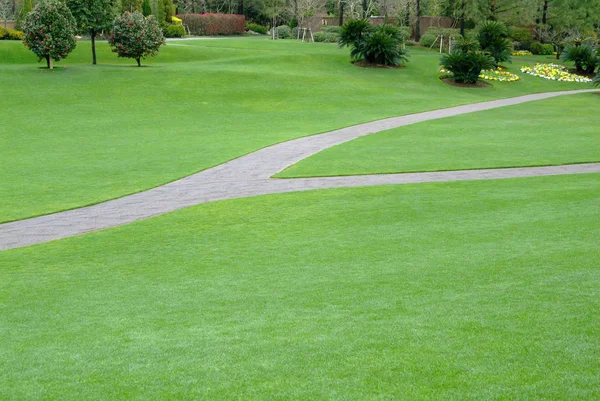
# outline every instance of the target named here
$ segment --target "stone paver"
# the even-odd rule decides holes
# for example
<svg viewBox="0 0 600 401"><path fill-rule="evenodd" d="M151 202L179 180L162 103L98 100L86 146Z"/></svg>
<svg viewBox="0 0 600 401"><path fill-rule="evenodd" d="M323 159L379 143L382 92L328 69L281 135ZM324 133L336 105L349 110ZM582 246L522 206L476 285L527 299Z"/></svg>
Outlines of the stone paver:
<svg viewBox="0 0 600 401"><path fill-rule="evenodd" d="M537 94L461 106L375 121L313 136L305 137L268 147L207 170L150 190L87 207L9 223L0 224L0 251L55 240L125 224L205 202L276 193L326 188L466 180L491 179L600 172L600 163L580 164L557 166L433 172L294 179L274 179L270 177L297 162L327 148L365 135L420 122L560 96L595 91L589 90Z"/></svg>

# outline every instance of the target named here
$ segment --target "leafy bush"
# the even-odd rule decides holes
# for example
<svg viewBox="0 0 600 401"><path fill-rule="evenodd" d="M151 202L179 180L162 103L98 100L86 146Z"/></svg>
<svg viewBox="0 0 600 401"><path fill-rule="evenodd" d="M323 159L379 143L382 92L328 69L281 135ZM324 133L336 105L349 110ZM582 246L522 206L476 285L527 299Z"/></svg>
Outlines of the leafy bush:
<svg viewBox="0 0 600 401"><path fill-rule="evenodd" d="M554 46L551 44L542 44L542 49L541 54L544 55L553 55L554 53Z"/></svg>
<svg viewBox="0 0 600 401"><path fill-rule="evenodd" d="M296 39L299 38L299 31L301 36L302 32L299 27L293 27L291 31L291 37L292 39Z"/></svg>
<svg viewBox="0 0 600 401"><path fill-rule="evenodd" d="M275 28L275 35L281 39L287 39L291 38L291 28L286 25L282 25Z"/></svg>
<svg viewBox="0 0 600 401"><path fill-rule="evenodd" d="M245 30L248 31L252 31L263 35L267 34L268 29L264 26L254 23L246 23L245 26Z"/></svg>
<svg viewBox="0 0 600 401"><path fill-rule="evenodd" d="M339 34L332 32L327 32L319 31L321 32L316 32L313 36L315 42L317 42L336 43L337 42L339 38Z"/></svg>
<svg viewBox="0 0 600 401"><path fill-rule="evenodd" d="M436 34L425 32L421 37L419 42L421 46L428 47L428 48L433 46L436 41L437 37L438 38Z"/></svg>
<svg viewBox="0 0 600 401"><path fill-rule="evenodd" d="M593 73L600 62L597 53L589 46L582 45L580 46L568 46L561 55L561 58L565 61L574 63L576 68L577 72L582 72Z"/></svg>
<svg viewBox="0 0 600 401"><path fill-rule="evenodd" d="M183 24L187 25L192 35L205 36L230 35L243 35L245 31L245 17L241 15L227 14L185 14L176 16L182 20Z"/></svg>
<svg viewBox="0 0 600 401"><path fill-rule="evenodd" d="M340 34L341 32L342 27L338 26L323 26L320 32L333 33Z"/></svg>
<svg viewBox="0 0 600 401"><path fill-rule="evenodd" d="M121 16L116 18L114 22L113 31L109 38L109 43L112 48L112 51L117 53L118 57L133 58L137 61L138 66L141 66L141 59L150 56L156 55L159 51L160 46L164 45L165 41L161 30L157 21L154 16L144 17L142 13L135 11L132 13L126 12Z"/></svg>
<svg viewBox="0 0 600 401"><path fill-rule="evenodd" d="M406 40L405 43L406 46L412 47L416 45L416 42L412 40Z"/></svg>
<svg viewBox="0 0 600 401"><path fill-rule="evenodd" d="M76 46L75 36L76 28L76 22L69 8L62 2L58 0L44 0L37 4L34 10L26 15L24 22L24 29L25 33L24 42L27 47L38 56L38 61L46 59L48 68L53 69L52 60L57 61L66 57Z"/></svg>
<svg viewBox="0 0 600 401"><path fill-rule="evenodd" d="M341 28L340 37L338 42L340 47L355 47L362 40L364 36L373 31L373 27L368 21L364 19L358 20L353 19L346 22Z"/></svg>
<svg viewBox="0 0 600 401"><path fill-rule="evenodd" d="M542 53L542 45L541 43L536 41L536 42L531 43L530 48L531 53L538 55Z"/></svg>
<svg viewBox="0 0 600 401"><path fill-rule="evenodd" d="M593 80L594 87L595 86L600 87L600 71Z"/></svg>
<svg viewBox="0 0 600 401"><path fill-rule="evenodd" d="M3 27L0 27L0 40L23 40L25 36L24 32L16 30L9 28L5 31Z"/></svg>
<svg viewBox="0 0 600 401"><path fill-rule="evenodd" d="M482 50L490 55L494 58L496 67L501 62L507 61L511 62L512 47L511 42L507 39L508 35L508 31L505 25L494 21L487 21L479 25L478 32L478 39Z"/></svg>
<svg viewBox="0 0 600 401"><path fill-rule="evenodd" d="M493 57L477 52L471 52L467 53L456 50L449 54L444 54L441 59L440 63L444 68L453 74L453 80L459 83L467 83L471 84L476 83L482 70L493 68L495 65L495 61Z"/></svg>
<svg viewBox="0 0 600 401"><path fill-rule="evenodd" d="M351 54L357 59L364 59L367 63L380 65L397 66L403 64L408 61L408 53L406 49L402 49L402 36L400 31L396 28L390 25L381 25L376 27L373 31L365 36L352 51Z"/></svg>
<svg viewBox="0 0 600 401"><path fill-rule="evenodd" d="M186 33L186 31L183 25L175 24L169 24L171 25L166 25L163 29L163 33L165 37L170 38L180 38L185 37Z"/></svg>

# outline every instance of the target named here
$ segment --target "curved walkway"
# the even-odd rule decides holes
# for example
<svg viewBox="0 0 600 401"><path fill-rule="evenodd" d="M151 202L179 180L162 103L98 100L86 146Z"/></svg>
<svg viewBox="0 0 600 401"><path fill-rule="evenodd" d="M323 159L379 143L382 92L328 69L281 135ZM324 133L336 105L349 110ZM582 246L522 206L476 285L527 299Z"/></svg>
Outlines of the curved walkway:
<svg viewBox="0 0 600 401"><path fill-rule="evenodd" d="M453 171L293 179L271 179L274 174L326 148L366 135L411 124L559 96L591 92L596 90L579 90L528 95L514 98L491 101L375 121L321 134L297 139L271 146L198 173L150 190L86 207L4 224L0 224L0 251L59 239L121 225L206 202L259 195L306 190L342 187L465 180L492 179L549 175L600 172L600 163L594 163L557 166Z"/></svg>

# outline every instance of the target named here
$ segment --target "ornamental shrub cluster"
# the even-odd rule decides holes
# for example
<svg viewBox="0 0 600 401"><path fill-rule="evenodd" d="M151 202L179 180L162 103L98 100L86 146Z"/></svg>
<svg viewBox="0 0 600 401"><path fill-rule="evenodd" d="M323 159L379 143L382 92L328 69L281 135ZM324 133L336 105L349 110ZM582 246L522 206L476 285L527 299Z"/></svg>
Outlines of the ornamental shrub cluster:
<svg viewBox="0 0 600 401"><path fill-rule="evenodd" d="M76 22L69 8L62 2L58 0L46 0L37 4L34 10L26 15L23 26L25 34L24 43L32 52L38 56L38 61L45 59L47 63L48 68L53 69L52 61L58 61L66 57L76 46L75 36L76 28Z"/></svg>
<svg viewBox="0 0 600 401"><path fill-rule="evenodd" d="M542 44L539 42L532 42L529 49L530 50L532 54L539 55L550 55L554 54L554 48L552 44Z"/></svg>
<svg viewBox="0 0 600 401"><path fill-rule="evenodd" d="M292 30L289 26L285 25L282 25L275 28L275 36L279 38L280 39L287 39L292 38Z"/></svg>
<svg viewBox="0 0 600 401"><path fill-rule="evenodd" d="M338 40L340 36L338 33L332 32L327 32L322 31L314 33L313 37L315 42L336 43L337 43Z"/></svg>
<svg viewBox="0 0 600 401"><path fill-rule="evenodd" d="M115 19L114 24L113 31L109 38L109 42L113 52L117 53L118 57L133 58L137 61L138 66L141 66L141 59L149 56L153 56L157 54L160 48L165 42L163 34L156 19L152 16L146 17L138 11L134 11L133 13L127 12Z"/></svg>
<svg viewBox="0 0 600 401"><path fill-rule="evenodd" d="M176 16L183 20L183 24L187 25L192 35L205 36L230 35L243 35L245 31L245 17L242 15L226 14L184 14Z"/></svg>
<svg viewBox="0 0 600 401"><path fill-rule="evenodd" d="M351 50L351 58L355 61L363 61L370 65L398 66L408 62L408 51L402 45L405 39L404 33L394 26L388 25L371 26L369 22L365 20L350 20L342 26L338 43L340 47L348 46Z"/></svg>
<svg viewBox="0 0 600 401"><path fill-rule="evenodd" d="M254 23L246 23L245 26L245 30L248 31L252 31L256 33L266 35L268 30L267 27Z"/></svg>
<svg viewBox="0 0 600 401"><path fill-rule="evenodd" d="M0 26L0 40L23 40L24 38L24 32L9 28L8 27L5 31L4 28Z"/></svg>

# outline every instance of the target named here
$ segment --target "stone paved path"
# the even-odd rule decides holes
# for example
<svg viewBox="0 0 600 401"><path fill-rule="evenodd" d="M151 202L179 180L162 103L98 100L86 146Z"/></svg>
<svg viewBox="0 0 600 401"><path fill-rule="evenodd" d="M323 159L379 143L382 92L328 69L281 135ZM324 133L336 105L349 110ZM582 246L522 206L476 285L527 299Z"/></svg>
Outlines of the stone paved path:
<svg viewBox="0 0 600 401"><path fill-rule="evenodd" d="M600 172L600 163L579 164L559 166L514 168L372 175L297 179L275 179L269 178L284 169L324 149L365 135L420 122L560 96L595 91L589 90L537 94L461 106L375 121L317 135L297 139L271 146L212 168L153 189L87 207L9 223L0 224L0 251L59 239L129 223L194 205L213 201L276 193L327 188L393 184L489 179Z"/></svg>

